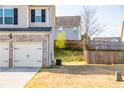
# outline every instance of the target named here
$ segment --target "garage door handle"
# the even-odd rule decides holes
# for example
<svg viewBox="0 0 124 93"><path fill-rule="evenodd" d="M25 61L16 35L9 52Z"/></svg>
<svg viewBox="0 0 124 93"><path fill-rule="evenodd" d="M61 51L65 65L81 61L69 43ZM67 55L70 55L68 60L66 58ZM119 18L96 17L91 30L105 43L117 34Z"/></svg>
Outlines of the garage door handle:
<svg viewBox="0 0 124 93"><path fill-rule="evenodd" d="M4 62L8 62L7 59L6 61L2 61Z"/></svg>
<svg viewBox="0 0 124 93"><path fill-rule="evenodd" d="M14 60L14 62L19 62L19 60Z"/></svg>
<svg viewBox="0 0 124 93"><path fill-rule="evenodd" d="M20 48L14 48L14 50L18 50Z"/></svg>
<svg viewBox="0 0 124 93"><path fill-rule="evenodd" d="M8 50L8 48L4 48L4 50Z"/></svg>
<svg viewBox="0 0 124 93"><path fill-rule="evenodd" d="M25 56L28 58L31 56L28 54Z"/></svg>
<svg viewBox="0 0 124 93"><path fill-rule="evenodd" d="M35 49L41 50L43 48L37 48Z"/></svg>
<svg viewBox="0 0 124 93"><path fill-rule="evenodd" d="M41 62L41 60L37 60L36 62Z"/></svg>

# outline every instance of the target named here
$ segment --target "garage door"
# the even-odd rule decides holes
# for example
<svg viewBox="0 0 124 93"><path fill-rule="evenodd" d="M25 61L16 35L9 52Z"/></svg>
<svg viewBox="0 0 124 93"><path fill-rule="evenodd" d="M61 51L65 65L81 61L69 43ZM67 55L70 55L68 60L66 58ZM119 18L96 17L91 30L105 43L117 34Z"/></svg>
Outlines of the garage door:
<svg viewBox="0 0 124 93"><path fill-rule="evenodd" d="M9 43L3 43L5 42L1 43L0 44L0 67L9 67Z"/></svg>
<svg viewBox="0 0 124 93"><path fill-rule="evenodd" d="M13 63L14 61L13 66L16 67L41 67L42 65L42 43L41 42L39 43L40 42L36 43L37 42L33 43L28 43L24 42L26 43L22 42L24 43L15 43L14 46L14 59Z"/></svg>

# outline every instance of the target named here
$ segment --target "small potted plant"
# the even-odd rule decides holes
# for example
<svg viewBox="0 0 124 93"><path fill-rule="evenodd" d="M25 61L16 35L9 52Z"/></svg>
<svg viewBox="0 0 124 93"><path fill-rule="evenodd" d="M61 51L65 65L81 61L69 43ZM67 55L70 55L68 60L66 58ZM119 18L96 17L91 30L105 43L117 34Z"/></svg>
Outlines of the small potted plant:
<svg viewBox="0 0 124 93"><path fill-rule="evenodd" d="M65 42L66 44L65 37L65 32L61 32L63 31L59 32L57 35L57 38L55 43L57 48L59 48L60 52L60 55L62 55L62 49L65 48ZM56 65L62 65L62 61L61 57L57 59L56 60Z"/></svg>

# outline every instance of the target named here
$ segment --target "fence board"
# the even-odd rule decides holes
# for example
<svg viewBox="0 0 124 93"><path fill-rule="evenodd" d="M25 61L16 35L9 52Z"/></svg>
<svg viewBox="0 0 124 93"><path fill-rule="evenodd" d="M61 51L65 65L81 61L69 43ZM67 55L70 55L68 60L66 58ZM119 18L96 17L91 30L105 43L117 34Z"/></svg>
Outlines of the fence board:
<svg viewBox="0 0 124 93"><path fill-rule="evenodd" d="M87 63L90 64L124 64L124 51L84 51L84 57Z"/></svg>

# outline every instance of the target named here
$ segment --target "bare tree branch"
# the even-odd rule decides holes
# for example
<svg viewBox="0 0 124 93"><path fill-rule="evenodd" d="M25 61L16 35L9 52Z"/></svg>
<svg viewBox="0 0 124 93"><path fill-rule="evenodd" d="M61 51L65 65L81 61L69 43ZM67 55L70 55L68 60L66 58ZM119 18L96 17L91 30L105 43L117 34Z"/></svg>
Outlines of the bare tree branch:
<svg viewBox="0 0 124 93"><path fill-rule="evenodd" d="M96 16L96 9L95 8L83 7L83 10L81 16L81 28L83 32L83 34L87 36L86 38L88 39L95 35L96 36L97 36L104 31L104 27L106 27L98 23L98 20Z"/></svg>

